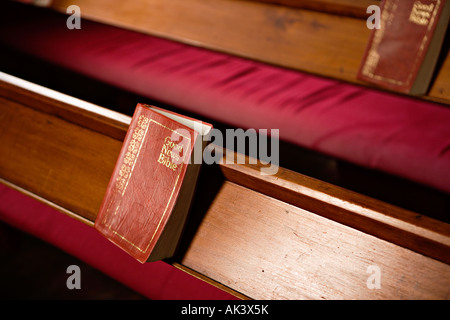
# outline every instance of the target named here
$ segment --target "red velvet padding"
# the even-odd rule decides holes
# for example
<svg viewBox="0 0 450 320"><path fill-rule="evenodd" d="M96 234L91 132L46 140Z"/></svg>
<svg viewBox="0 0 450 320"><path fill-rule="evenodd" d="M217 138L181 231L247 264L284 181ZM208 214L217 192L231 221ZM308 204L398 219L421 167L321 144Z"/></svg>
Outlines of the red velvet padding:
<svg viewBox="0 0 450 320"><path fill-rule="evenodd" d="M0 219L7 223L54 245L66 252L94 267L150 299L184 300L209 299L236 299L235 297L164 262L157 262L141 264L101 235L93 228L86 225L53 209L46 205L5 186L0 183Z"/></svg>

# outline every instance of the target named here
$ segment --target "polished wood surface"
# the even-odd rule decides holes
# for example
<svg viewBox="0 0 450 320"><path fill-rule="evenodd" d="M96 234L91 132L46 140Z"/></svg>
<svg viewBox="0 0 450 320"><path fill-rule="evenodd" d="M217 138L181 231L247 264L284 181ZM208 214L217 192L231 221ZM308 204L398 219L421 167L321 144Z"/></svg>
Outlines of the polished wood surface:
<svg viewBox="0 0 450 320"><path fill-rule="evenodd" d="M377 0L309 0L251 0L253 1L257 1L285 6L288 6L305 9L312 10L345 16L349 16L361 18L367 18L366 9L371 5L380 5L381 1Z"/></svg>
<svg viewBox="0 0 450 320"><path fill-rule="evenodd" d="M73 106L6 83L0 82L0 103L2 107L1 119L2 123L0 131L2 164L0 168L1 178L45 199L89 221L94 221L115 163L105 160L111 155L117 156L123 143L114 137L119 135L123 139L127 126L120 127L120 123L112 119L105 130L105 120L93 113L83 111ZM81 121L86 125L80 126ZM78 116L74 115L78 109Z"/></svg>
<svg viewBox="0 0 450 320"><path fill-rule="evenodd" d="M96 0L54 0L51 5L53 9L65 13L68 5L79 5L82 17L206 48L221 51L251 59L362 85L369 85L355 78L371 31L366 26L366 20L369 16L366 12L367 6L377 2L344 0L334 1L323 0L305 1L280 1L284 5L272 4L277 0L257 1L217 0L213 1L199 0L136 0L124 2L117 0L100 1ZM427 95L423 98L443 103L450 104L450 57L446 48L443 53L435 78Z"/></svg>
<svg viewBox="0 0 450 320"><path fill-rule="evenodd" d="M446 224L281 168L275 176L263 176L259 174L260 164L222 164L204 166L193 207L179 253L171 263L242 298L273 299L448 299L450 292L450 226ZM96 216L117 157L129 121L129 117L113 117L101 108L84 109L40 94L3 81L0 86L0 181L18 189L92 226ZM371 265L379 268L381 275L381 289L368 289L367 284ZM97 123L108 127L108 122L112 127L95 130Z"/></svg>
<svg viewBox="0 0 450 320"><path fill-rule="evenodd" d="M182 262L195 270L252 298L261 299L423 299L436 298L449 299L450 267L445 264L319 216L314 213L267 196L230 182L225 182L202 222ZM371 266L377 266L381 271L381 290L369 290L366 285L369 275L366 270Z"/></svg>
<svg viewBox="0 0 450 320"><path fill-rule="evenodd" d="M345 189L281 168L275 176L261 176L259 166L250 164L242 165L221 163L221 168L227 180L248 188L275 199L282 201L353 228L434 258L450 264L450 229L448 224L443 224L438 221L422 215L393 206Z"/></svg>

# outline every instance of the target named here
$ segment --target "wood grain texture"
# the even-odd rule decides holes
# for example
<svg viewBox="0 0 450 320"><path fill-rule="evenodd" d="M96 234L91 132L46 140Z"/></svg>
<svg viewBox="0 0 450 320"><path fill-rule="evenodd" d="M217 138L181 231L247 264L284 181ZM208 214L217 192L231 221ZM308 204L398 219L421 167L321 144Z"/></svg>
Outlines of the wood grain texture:
<svg viewBox="0 0 450 320"><path fill-rule="evenodd" d="M0 97L1 114L0 143L0 175L3 179L84 217L89 220L94 221L100 205L115 163L107 160L118 156L122 143L120 141L50 115Z"/></svg>
<svg viewBox="0 0 450 320"><path fill-rule="evenodd" d="M312 178L304 176L283 168L279 168L278 173L272 176L261 176L260 171L262 166L251 164L248 159L244 165L221 163L221 169L227 180L233 182L274 198L304 209L359 230L450 264L450 225L438 221L422 215L390 205L348 190L334 186Z"/></svg>
<svg viewBox="0 0 450 320"><path fill-rule="evenodd" d="M349 227L318 216L313 213L261 194L227 181L221 189L199 228L182 263L246 295L256 299L438 299L449 299L450 274L448 265L429 258L366 234ZM368 273L367 268L374 265L381 269L381 290L371 290L367 288Z"/></svg>
<svg viewBox="0 0 450 320"><path fill-rule="evenodd" d="M387 204L339 189L334 186L282 169L274 176L264 177L257 175L258 165L221 165L207 166L199 187L202 197L196 197L190 219L197 219L197 224L190 224L178 255L172 263L206 280L242 297L268 299L450 299L450 265L443 262L448 255L448 225L425 217L410 221L408 214ZM108 135L109 129L102 132L89 129L93 122L88 120L85 127L79 120L72 122L45 108L38 108L38 94L29 95L29 101L17 101L12 94L4 94L0 92L0 178L6 183L42 200L62 211L91 225L96 216L119 152L122 141ZM376 290L367 289L368 266L377 266L381 272L381 288ZM437 252L441 261L432 258L433 252L419 244L424 240L437 246L442 245ZM389 233L401 235L410 239L399 245L385 238ZM94 118L89 111L80 110L86 120ZM102 123L108 124L108 117L95 113ZM373 226L385 226L380 236ZM355 208L369 208L374 216L364 216L369 212ZM72 112L76 112L76 106L72 106Z"/></svg>
<svg viewBox="0 0 450 320"><path fill-rule="evenodd" d="M365 6L348 1L343 0L335 4L327 0L312 1L308 6L314 6L323 12L294 7L254 1L218 0L213 1L199 0L174 0L170 1L158 0L136 0L124 2L117 0L100 1L96 0L54 0L51 5L53 9L65 13L68 6L74 4L80 6L83 17L89 19L190 44L276 65L322 76L373 87L366 83L359 81L356 77L370 34L364 18L358 18L326 12L341 7L359 11ZM439 70L428 94L422 98L448 104L450 103L450 68L448 55L440 65Z"/></svg>

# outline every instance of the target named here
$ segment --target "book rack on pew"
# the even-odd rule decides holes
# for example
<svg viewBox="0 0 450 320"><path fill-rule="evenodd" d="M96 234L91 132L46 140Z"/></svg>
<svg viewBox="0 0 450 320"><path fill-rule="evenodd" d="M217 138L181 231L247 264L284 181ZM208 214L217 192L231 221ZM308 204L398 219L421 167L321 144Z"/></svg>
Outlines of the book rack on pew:
<svg viewBox="0 0 450 320"><path fill-rule="evenodd" d="M98 0L53 0L49 7L59 12L66 13L67 7L74 4L80 6L84 18L205 48L308 73L374 88L375 86L358 79L357 74L368 43L371 30L367 28L366 23L370 15L366 11L370 5L382 5L380 0L257 0L247 1L225 0L217 0L213 2L201 0L174 0L169 2L160 0L130 0L125 8L119 0L102 1ZM416 95L415 97L450 105L450 68L449 41L447 36L428 92L424 95ZM399 57L399 65L403 63L403 57Z"/></svg>
<svg viewBox="0 0 450 320"><path fill-rule="evenodd" d="M179 252L170 263L243 298L264 299L448 299L450 291L450 225L281 168L274 176L260 176L260 164L222 164L203 166L196 196ZM131 118L3 74L0 84L0 117L2 132L0 136L0 177L2 182L47 203L92 228ZM369 289L370 266L376 266L381 272L381 290Z"/></svg>

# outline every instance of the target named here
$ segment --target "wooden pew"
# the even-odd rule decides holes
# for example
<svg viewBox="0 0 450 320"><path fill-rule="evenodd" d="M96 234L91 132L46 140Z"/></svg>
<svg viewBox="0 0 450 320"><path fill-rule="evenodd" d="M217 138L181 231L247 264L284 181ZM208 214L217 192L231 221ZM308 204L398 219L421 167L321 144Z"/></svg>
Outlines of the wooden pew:
<svg viewBox="0 0 450 320"><path fill-rule="evenodd" d="M305 72L367 86L371 86L355 78L371 31L366 26L366 20L369 16L366 12L367 6L380 3L380 1L328 0L263 0L259 1L225 0L208 1L204 0L136 0L124 2L117 0L102 1L98 0L53 0L50 7L65 14L69 5L79 5L81 12L81 17L198 46ZM450 58L446 41L436 75L427 95L418 97L450 105Z"/></svg>
<svg viewBox="0 0 450 320"><path fill-rule="evenodd" d="M450 292L450 225L281 168L274 176L260 176L259 171L262 164L220 164L203 167L195 200L179 253L170 263L242 298L263 299L448 299ZM92 228L129 123L129 117L7 75L0 72L0 181L46 203ZM367 283L373 267L378 268L381 276L381 289L370 289Z"/></svg>

